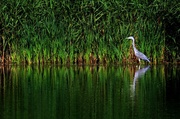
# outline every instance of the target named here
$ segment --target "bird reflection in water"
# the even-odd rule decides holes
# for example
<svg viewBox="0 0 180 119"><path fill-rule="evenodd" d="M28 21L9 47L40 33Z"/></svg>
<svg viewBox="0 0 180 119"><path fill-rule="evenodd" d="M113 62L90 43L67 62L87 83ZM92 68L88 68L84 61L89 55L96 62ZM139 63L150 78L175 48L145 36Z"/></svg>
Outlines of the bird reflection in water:
<svg viewBox="0 0 180 119"><path fill-rule="evenodd" d="M132 87L132 97L136 96L135 95L136 82L138 81L138 77L139 78L145 74L146 72L146 70L147 72L150 67L151 66L147 66L143 68L140 68L140 66L139 66L139 70L136 71L134 76L133 83L131 89Z"/></svg>

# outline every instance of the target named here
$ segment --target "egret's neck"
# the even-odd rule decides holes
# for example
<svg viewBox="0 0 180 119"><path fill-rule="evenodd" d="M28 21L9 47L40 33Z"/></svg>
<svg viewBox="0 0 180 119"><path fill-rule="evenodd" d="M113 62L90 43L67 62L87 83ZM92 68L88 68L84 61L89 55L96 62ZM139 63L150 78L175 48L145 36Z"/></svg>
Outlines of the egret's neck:
<svg viewBox="0 0 180 119"><path fill-rule="evenodd" d="M137 50L135 46L135 42L133 38L132 43L134 51L136 51Z"/></svg>
<svg viewBox="0 0 180 119"><path fill-rule="evenodd" d="M135 47L135 43L133 38L132 43L134 49Z"/></svg>

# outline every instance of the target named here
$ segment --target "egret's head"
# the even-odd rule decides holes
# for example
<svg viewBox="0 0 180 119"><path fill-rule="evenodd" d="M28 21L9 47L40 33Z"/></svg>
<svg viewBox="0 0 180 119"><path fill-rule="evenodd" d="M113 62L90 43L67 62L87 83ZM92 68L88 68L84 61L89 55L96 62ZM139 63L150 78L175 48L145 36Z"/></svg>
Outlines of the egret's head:
<svg viewBox="0 0 180 119"><path fill-rule="evenodd" d="M134 37L132 36L128 37L125 39L129 39L134 41Z"/></svg>

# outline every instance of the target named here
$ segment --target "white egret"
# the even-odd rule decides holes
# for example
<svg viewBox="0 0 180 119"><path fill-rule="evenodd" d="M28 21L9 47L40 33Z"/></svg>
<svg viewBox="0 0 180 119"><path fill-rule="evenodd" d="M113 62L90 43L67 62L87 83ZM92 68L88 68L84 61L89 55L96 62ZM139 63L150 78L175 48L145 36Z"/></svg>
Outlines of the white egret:
<svg viewBox="0 0 180 119"><path fill-rule="evenodd" d="M133 36L129 36L131 37L127 37L126 39L129 39L133 41L132 43L134 52L136 57L138 58L138 59L140 63L140 59L150 62L150 61L147 57L146 55L145 55L141 52L136 49L135 44L135 40Z"/></svg>

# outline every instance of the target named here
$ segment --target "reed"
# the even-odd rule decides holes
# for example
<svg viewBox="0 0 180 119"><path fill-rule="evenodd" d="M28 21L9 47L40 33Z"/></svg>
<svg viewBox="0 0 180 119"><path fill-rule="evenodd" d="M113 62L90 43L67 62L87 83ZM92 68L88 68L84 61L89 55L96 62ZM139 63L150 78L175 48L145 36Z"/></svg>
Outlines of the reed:
<svg viewBox="0 0 180 119"><path fill-rule="evenodd" d="M180 36L176 33L180 30L178 27L175 35L171 34L167 31L167 24L171 22L176 25L178 21L173 19L179 19L179 15L175 14L179 12L179 3L177 0L173 1L152 1L151 3L147 1L143 2L137 0L135 1L114 1L106 0L108 1L100 0L96 1L80 0L74 1L68 0L64 1L50 0L51 1L43 0L35 0L37 1L30 0L26 1L20 0L15 1L7 0L6 1L2 0L0 7L0 37L1 41L0 46L1 51L0 54L2 63L8 60L13 63L19 63L24 62L29 64L36 63L82 64L92 64L117 63L128 63L135 62L130 41L124 39L128 36L133 35L136 39L137 48L148 56L154 64L160 63L170 58L175 62L178 62L179 53L177 53L178 45L179 42L174 42ZM170 42L173 42L172 47L166 44ZM174 45L177 47L171 49ZM167 52L169 57L165 56ZM170 40L172 37L174 40Z"/></svg>

